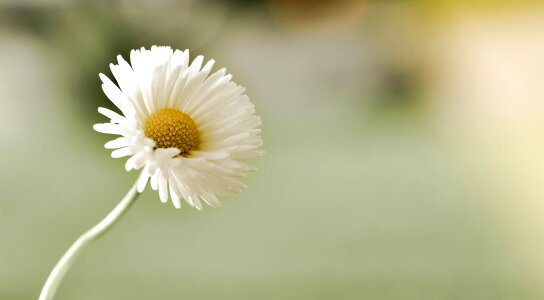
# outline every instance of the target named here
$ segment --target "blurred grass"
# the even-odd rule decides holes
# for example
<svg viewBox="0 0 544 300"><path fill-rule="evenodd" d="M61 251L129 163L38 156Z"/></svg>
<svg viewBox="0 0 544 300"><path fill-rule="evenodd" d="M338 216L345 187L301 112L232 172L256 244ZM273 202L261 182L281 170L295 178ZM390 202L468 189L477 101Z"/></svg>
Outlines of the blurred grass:
<svg viewBox="0 0 544 300"><path fill-rule="evenodd" d="M260 170L247 179L249 189L241 195L224 201L225 207L198 212L186 207L177 212L170 204L162 205L153 192L146 192L122 222L111 232L85 253L68 275L57 299L147 299L151 298L298 299L539 299L544 292L528 273L518 265L489 220L483 219L478 202L467 191L458 169L427 126L418 117L408 112L389 117L397 121L357 121L324 116L325 122L310 134L294 135L306 131L304 123L289 123L290 131L271 123L265 123L266 158L255 161ZM94 135L60 123L61 127L37 129L38 136L24 149L9 149L2 164L9 174L2 172L2 191L9 201L2 201L0 232L2 239L0 278L0 299L24 299L36 297L43 280L62 253L77 236L105 215L129 187L136 174L124 174L121 161L113 161L94 141L81 142L81 134ZM34 149L46 143L50 146L36 154Z"/></svg>

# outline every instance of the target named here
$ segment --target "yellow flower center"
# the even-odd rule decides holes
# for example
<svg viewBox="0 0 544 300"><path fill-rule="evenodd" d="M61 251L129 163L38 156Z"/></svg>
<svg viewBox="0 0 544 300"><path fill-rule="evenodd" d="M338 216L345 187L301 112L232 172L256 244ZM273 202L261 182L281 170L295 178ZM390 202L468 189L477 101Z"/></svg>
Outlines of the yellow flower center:
<svg viewBox="0 0 544 300"><path fill-rule="evenodd" d="M177 148L181 151L180 156L189 152L189 151L197 149L199 144L199 133L196 125L189 115L177 109L169 108L165 108L150 115L146 121L144 128L145 135L153 140L156 148Z"/></svg>

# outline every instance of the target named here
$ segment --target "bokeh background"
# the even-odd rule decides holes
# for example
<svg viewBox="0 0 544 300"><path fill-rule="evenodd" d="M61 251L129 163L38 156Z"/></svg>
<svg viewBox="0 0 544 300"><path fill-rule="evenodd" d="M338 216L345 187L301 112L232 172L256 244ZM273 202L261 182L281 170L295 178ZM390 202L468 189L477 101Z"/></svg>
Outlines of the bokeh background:
<svg viewBox="0 0 544 300"><path fill-rule="evenodd" d="M235 80L246 87L262 118L266 157L250 161L260 169L244 181L250 188L242 194L227 198L220 209L205 208L201 213L186 206L181 210L160 203L157 194L147 190L120 224L85 252L68 274L55 299L544 299L544 20L542 1L497 1L233 0L229 1L151 0L76 1L2 0L0 8L0 299L36 299L50 270L77 236L99 221L116 205L138 175L123 171L124 160L113 160L103 146L109 137L93 131L91 125L105 120L96 111L98 106L112 107L100 90L99 72L110 74L108 66L118 53L127 57L130 49L165 44L213 59L233 73Z"/></svg>

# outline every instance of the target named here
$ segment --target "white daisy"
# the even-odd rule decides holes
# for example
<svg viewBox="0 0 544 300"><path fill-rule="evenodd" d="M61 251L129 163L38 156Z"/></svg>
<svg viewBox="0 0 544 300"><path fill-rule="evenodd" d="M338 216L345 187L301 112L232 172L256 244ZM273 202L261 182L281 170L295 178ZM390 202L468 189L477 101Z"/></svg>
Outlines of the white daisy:
<svg viewBox="0 0 544 300"><path fill-rule="evenodd" d="M111 155L115 158L130 156L125 165L127 171L144 168L138 180L138 192L142 192L149 180L153 190L158 191L162 202L168 202L169 195L175 207L180 208L180 199L184 198L193 208L202 209L201 199L213 208L221 205L216 196L228 191L239 192L246 187L237 178L246 176L246 172L255 169L236 159L262 156L260 131L261 119L255 113L254 105L244 93L245 89L231 81L232 77L224 68L210 75L214 61L210 60L202 67L204 57L198 56L189 65L189 51L173 50L169 47L152 46L150 51L143 48L131 51L129 64L119 55L117 64L109 65L118 85L117 87L105 74L99 74L104 92L122 114L100 107L98 111L110 119L110 123L96 124L93 128L99 132L121 136L105 144L107 149L115 149Z"/></svg>

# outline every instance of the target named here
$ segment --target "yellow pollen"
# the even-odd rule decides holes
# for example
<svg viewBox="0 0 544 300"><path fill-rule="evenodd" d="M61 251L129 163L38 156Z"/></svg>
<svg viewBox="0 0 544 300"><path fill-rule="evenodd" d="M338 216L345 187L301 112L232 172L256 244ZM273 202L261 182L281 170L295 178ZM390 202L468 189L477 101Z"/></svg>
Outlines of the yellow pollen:
<svg viewBox="0 0 544 300"><path fill-rule="evenodd" d="M192 150L197 150L199 143L199 133L196 125L189 115L177 109L165 108L150 115L146 121L144 128L145 135L153 140L156 148L177 148L181 151L180 155L183 155Z"/></svg>

